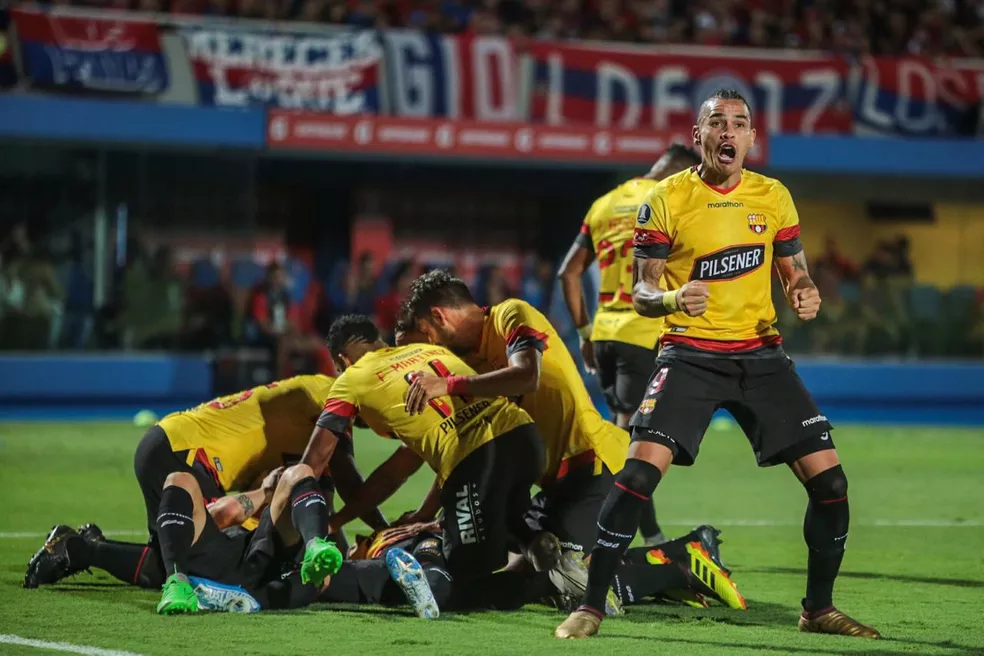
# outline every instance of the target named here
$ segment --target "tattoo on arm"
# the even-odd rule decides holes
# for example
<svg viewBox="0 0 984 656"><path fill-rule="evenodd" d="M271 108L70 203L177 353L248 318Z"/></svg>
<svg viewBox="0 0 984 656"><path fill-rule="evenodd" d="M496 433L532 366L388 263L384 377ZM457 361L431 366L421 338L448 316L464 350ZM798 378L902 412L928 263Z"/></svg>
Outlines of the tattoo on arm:
<svg viewBox="0 0 984 656"><path fill-rule="evenodd" d="M247 494L240 494L235 497L237 502L241 505L244 513L247 518L252 516L254 512L255 508L253 503Z"/></svg>
<svg viewBox="0 0 984 656"><path fill-rule="evenodd" d="M793 270L807 272L807 265L805 255L802 251L792 257Z"/></svg>
<svg viewBox="0 0 984 656"><path fill-rule="evenodd" d="M662 301L664 291L659 285L665 266L665 260L652 258L647 259L637 258L634 261L633 274L634 283L633 294L633 304L636 312L643 316L650 317L662 317L669 313Z"/></svg>

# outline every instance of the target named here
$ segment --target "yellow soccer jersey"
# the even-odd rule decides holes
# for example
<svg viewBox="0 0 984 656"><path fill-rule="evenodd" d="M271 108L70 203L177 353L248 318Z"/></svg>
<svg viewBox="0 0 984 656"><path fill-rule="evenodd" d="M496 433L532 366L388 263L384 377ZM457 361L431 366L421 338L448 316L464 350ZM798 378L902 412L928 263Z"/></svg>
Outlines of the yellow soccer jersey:
<svg viewBox="0 0 984 656"><path fill-rule="evenodd" d="M317 424L339 435L351 435L351 423L357 413L378 434L399 439L421 457L437 474L440 485L458 464L478 447L518 427L532 423L529 415L504 398L441 397L432 401L429 409L418 415L409 415L405 409L405 401L410 383L423 371L443 376L473 376L476 372L445 348L426 344L412 344L394 348L384 348L366 355L336 379Z"/></svg>
<svg viewBox="0 0 984 656"><path fill-rule="evenodd" d="M170 414L158 423L166 434L174 451L188 450L188 465L203 467L225 491L254 489L265 473L285 463L298 461L303 453L334 381L331 377L319 375L293 377L232 395L218 398L189 410Z"/></svg>
<svg viewBox="0 0 984 656"><path fill-rule="evenodd" d="M688 281L701 280L709 285L708 311L699 317L690 317L681 311L667 315L660 343L676 343L716 352L741 352L780 342L771 295L771 267L774 256L791 256L802 250L798 215L788 189L777 180L743 169L741 183L729 190L714 188L702 181L695 167L669 177L655 186L638 212L635 242L637 257L666 259L664 277L666 290L676 290Z"/></svg>
<svg viewBox="0 0 984 656"><path fill-rule="evenodd" d="M621 471L629 444L628 435L604 420L596 410L575 363L565 345L545 316L525 301L510 299L488 309L479 353L467 359L480 374L507 367L510 354L532 347L543 353L538 390L521 398L521 406L533 419L545 443L546 463L544 482L548 483L561 477L570 468L593 458L596 471L600 471L602 461L613 472Z"/></svg>
<svg viewBox="0 0 984 656"><path fill-rule="evenodd" d="M635 178L620 185L594 202L582 223L578 243L594 252L600 271L600 282L597 311L594 316L591 341L618 341L650 349L655 348L662 326L662 319L643 318L633 310L632 298L633 278L633 236L638 209L657 182L643 178Z"/></svg>

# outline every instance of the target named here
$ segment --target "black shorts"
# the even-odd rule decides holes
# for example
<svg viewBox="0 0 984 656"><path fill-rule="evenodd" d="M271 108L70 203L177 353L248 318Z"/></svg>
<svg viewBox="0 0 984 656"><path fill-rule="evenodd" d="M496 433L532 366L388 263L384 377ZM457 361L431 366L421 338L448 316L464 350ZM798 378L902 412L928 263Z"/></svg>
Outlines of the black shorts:
<svg viewBox="0 0 984 656"><path fill-rule="evenodd" d="M547 530L557 536L563 549L572 550L587 554L595 546L598 515L614 481L612 473L605 466L600 474L594 474L594 463L592 462L570 472L562 479L536 494L532 501L532 507L527 516L527 523L533 531Z"/></svg>
<svg viewBox="0 0 984 656"><path fill-rule="evenodd" d="M722 408L730 412L748 437L760 466L769 466L788 462L816 450L834 447L828 435L832 427L804 386L791 359L778 347L763 349L755 357L731 358L694 352L680 347L663 348L650 380L643 400L631 421L632 439L663 443L674 450L674 465L692 465L696 458L701 441L715 411ZM817 447L804 450L804 443Z"/></svg>
<svg viewBox="0 0 984 656"><path fill-rule="evenodd" d="M269 507L261 513L259 525L252 532L236 527L220 530L210 515L206 515L206 523L202 533L189 552L186 565L189 575L208 578L224 584L241 586L250 591L257 590L267 583L280 578L282 574L292 569L303 545L299 542L287 548L276 530Z"/></svg>
<svg viewBox="0 0 984 656"><path fill-rule="evenodd" d="M189 466L186 461L188 451L173 451L165 431L160 426L156 425L147 430L137 447L134 458L134 471L145 501L148 525L151 536L155 536L159 505L165 480L171 473L178 472L191 473L195 478L207 503L225 495L225 491L211 475L201 466Z"/></svg>
<svg viewBox="0 0 984 656"><path fill-rule="evenodd" d="M658 354L658 348L649 349L626 343L614 341L599 341L594 343L597 369L601 387L611 410L617 413L634 413L645 394L646 387Z"/></svg>
<svg viewBox="0 0 984 656"><path fill-rule="evenodd" d="M541 474L544 461L543 442L533 424L527 424L502 435L476 449L457 465L442 486L441 499L444 516L444 554L451 574L456 580L467 580L488 574L506 565L509 545L511 538L522 544L528 543L533 534L524 520L531 505L530 490Z"/></svg>

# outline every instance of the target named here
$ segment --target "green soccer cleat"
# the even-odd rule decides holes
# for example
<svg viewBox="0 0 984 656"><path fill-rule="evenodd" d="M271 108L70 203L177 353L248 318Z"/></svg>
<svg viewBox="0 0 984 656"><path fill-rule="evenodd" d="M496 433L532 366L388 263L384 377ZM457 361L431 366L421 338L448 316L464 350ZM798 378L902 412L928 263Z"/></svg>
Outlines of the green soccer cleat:
<svg viewBox="0 0 984 656"><path fill-rule="evenodd" d="M178 574L173 574L166 579L163 589L161 600L157 606L156 610L158 614L169 615L192 613L198 612L199 608L198 598L188 578Z"/></svg>
<svg viewBox="0 0 984 656"><path fill-rule="evenodd" d="M334 543L322 538L314 538L307 543L300 571L302 584L314 584L319 586L323 583L325 578L336 573L341 566L343 559L341 552Z"/></svg>

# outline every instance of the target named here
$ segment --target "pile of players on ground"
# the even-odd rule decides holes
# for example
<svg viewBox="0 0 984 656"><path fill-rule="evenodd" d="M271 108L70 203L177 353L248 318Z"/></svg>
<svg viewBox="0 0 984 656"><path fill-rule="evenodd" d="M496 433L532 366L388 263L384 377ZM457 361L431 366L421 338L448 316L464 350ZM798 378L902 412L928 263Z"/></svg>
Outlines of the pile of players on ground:
<svg viewBox="0 0 984 656"><path fill-rule="evenodd" d="M720 559L716 530L706 526L667 542L656 524L650 499L671 464L692 465L709 422L719 407L731 411L749 438L760 466L788 465L808 496L803 533L809 552L800 631L878 638L879 632L835 609L832 596L849 529L848 483L830 435L832 426L818 408L782 349L771 299L771 265L777 267L788 302L801 321L816 318L822 299L808 272L795 205L782 183L742 168L755 137L750 107L736 90L720 90L702 103L693 132L699 154L672 147L647 175L622 184L593 203L559 273L588 368L597 371L618 425L605 421L595 409L572 357L546 317L517 298L486 308L478 307L465 283L439 270L416 279L402 308L394 347L387 345L368 316L350 315L333 323L327 344L342 373L337 379L301 375L167 416L147 432L136 449L135 472L145 498L150 539L146 546L108 541L95 526L57 526L28 565L26 587L51 583L93 566L140 586L163 587L158 613L295 608L317 601L410 604L421 618L436 618L440 610L514 609L538 601L572 612L554 633L561 639L596 635L604 616L621 614L623 605L661 598L704 607L710 597L738 610L747 606ZM352 428L357 423L403 444L364 481L355 466ZM426 462L437 477L420 506L389 526L378 510ZM582 299L579 276L593 257L601 269L598 312L591 322ZM340 529L359 517L377 532L347 551ZM648 546L629 549L638 527ZM332 513L336 489L346 506Z"/></svg>

